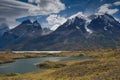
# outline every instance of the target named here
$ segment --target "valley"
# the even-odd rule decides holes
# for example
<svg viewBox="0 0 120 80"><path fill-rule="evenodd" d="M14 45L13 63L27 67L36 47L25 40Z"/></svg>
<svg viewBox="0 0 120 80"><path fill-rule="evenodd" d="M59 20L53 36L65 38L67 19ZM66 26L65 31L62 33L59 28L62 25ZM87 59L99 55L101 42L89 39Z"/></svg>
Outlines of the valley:
<svg viewBox="0 0 120 80"><path fill-rule="evenodd" d="M22 74L1 74L0 76L0 80L97 80L105 80L118 80L120 79L119 75L120 75L120 57L120 49L96 49L92 50L89 50L81 52L79 53L82 53L78 55L76 55L77 56L81 56L81 54L84 55L85 56L91 56L94 58L90 60L76 60L60 61L50 62L52 61L45 62L38 64L38 67L45 67L46 65L47 70L31 72ZM58 56L66 56L63 54L65 54L69 55L69 53L70 52L65 53L66 52L62 53L56 53L61 55ZM74 57L76 53L78 54L78 52L72 52L70 55Z"/></svg>
<svg viewBox="0 0 120 80"><path fill-rule="evenodd" d="M0 0L0 80L120 80L120 0Z"/></svg>

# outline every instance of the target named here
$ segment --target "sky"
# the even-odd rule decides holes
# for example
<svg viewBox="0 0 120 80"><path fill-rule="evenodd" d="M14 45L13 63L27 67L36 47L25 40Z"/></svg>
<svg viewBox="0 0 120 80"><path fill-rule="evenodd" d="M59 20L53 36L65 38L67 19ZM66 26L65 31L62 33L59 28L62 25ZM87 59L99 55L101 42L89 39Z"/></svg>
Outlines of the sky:
<svg viewBox="0 0 120 80"><path fill-rule="evenodd" d="M54 30L65 22L70 17L80 13L81 14L88 16L94 14L100 14L107 13L114 16L115 18L119 20L120 18L120 0L0 0L0 26L3 23L7 24L11 29L17 26L18 25L23 21L29 19L32 21L33 21L37 20L41 25L43 28L46 27L50 28L50 29Z"/></svg>

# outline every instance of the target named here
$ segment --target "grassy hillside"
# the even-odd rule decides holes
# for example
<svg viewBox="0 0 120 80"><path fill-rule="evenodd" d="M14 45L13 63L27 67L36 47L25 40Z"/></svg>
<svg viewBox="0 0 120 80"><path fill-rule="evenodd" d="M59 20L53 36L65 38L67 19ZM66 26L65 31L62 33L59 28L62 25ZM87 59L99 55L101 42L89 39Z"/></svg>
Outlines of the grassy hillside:
<svg viewBox="0 0 120 80"><path fill-rule="evenodd" d="M0 80L120 80L120 50L118 49L110 49L102 50L104 49L100 49L98 50L91 50L82 52L81 54L89 56L93 56L94 58L90 60L75 60L67 61L51 62L47 62L42 63L43 66L47 64L47 66L50 66L48 70L42 71L33 72L29 73L13 75L14 74L8 75L2 75L0 76ZM66 66L54 67L54 62L57 66L58 65L64 64ZM76 51L75 53L77 53Z"/></svg>

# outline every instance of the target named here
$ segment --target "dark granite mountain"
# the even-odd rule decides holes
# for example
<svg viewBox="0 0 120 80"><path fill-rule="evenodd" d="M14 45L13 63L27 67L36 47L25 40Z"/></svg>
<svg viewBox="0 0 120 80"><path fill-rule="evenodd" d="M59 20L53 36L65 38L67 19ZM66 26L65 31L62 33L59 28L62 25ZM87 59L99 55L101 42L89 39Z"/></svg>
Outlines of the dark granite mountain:
<svg viewBox="0 0 120 80"><path fill-rule="evenodd" d="M54 31L50 30L50 28L43 28L42 35L47 35L53 32Z"/></svg>
<svg viewBox="0 0 120 80"><path fill-rule="evenodd" d="M22 35L22 33L27 31L27 32L24 39L25 40L21 39L25 42L20 42L13 44L12 42L12 47L9 43L9 46L5 47L4 46L4 51L5 49L16 50L82 50L96 48L112 48L119 47L120 45L120 23L114 19L115 18L110 15L106 14L102 14L104 15L94 15L87 17L79 15L73 18L68 19L64 24L58 27L58 29L48 35L40 36L42 35L37 36L39 31L35 31L35 33L31 33L33 29L31 26L30 33L29 34L29 30L23 28L28 26L20 26L24 29L18 29L19 32L14 32L15 34L15 38L17 37L16 34L21 35ZM28 36L36 36L28 39L30 40L26 40L26 35ZM29 21L28 22L29 24L31 24ZM23 32L20 32L21 31Z"/></svg>
<svg viewBox="0 0 120 80"><path fill-rule="evenodd" d="M3 46L3 48L11 46L12 47L11 45L14 45L12 46L16 45L20 45L24 44L24 43L29 41L31 39L38 37L42 35L42 29L40 24L36 21L32 23L30 20L25 20L27 21L24 21L19 25L13 29L8 31L4 33L2 37L0 39L0 43L1 41L0 45L1 49Z"/></svg>
<svg viewBox="0 0 120 80"><path fill-rule="evenodd" d="M9 28L7 24L3 23L1 23L0 26L0 38L4 33L9 31Z"/></svg>
<svg viewBox="0 0 120 80"><path fill-rule="evenodd" d="M15 35L19 37L19 38L22 37L35 37L39 36L42 32L42 29L40 24L36 21L32 23L30 20L27 20L21 23L21 24L10 31L10 33Z"/></svg>

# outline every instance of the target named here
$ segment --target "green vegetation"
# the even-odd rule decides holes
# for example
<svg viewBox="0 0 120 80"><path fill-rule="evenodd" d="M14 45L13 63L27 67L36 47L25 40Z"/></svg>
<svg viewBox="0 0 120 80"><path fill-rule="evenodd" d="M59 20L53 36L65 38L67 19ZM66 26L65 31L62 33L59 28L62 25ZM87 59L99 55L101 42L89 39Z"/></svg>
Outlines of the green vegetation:
<svg viewBox="0 0 120 80"><path fill-rule="evenodd" d="M42 71L38 71L29 73L21 74L10 76L2 75L0 76L0 80L120 80L120 49L109 49L103 50L105 49L101 49L97 50L90 50L82 52L80 53L87 56L93 56L94 58L90 60L76 60L66 61L50 62L45 62L39 65L45 66L46 64L49 69ZM78 52L72 52L74 54ZM59 65L64 65L66 66L61 66ZM59 66L61 67L55 67L58 66ZM70 54L68 53L67 53L68 55Z"/></svg>
<svg viewBox="0 0 120 80"><path fill-rule="evenodd" d="M47 61L40 64L38 64L35 66L42 68L59 68L67 66L65 63L61 62L55 62Z"/></svg>

